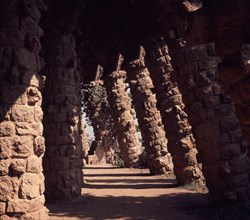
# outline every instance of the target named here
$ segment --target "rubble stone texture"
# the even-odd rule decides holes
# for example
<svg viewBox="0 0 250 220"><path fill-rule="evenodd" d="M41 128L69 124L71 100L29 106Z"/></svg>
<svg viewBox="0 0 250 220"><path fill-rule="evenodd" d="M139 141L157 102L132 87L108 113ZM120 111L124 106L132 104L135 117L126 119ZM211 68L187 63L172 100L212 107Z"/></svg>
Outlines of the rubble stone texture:
<svg viewBox="0 0 250 220"><path fill-rule="evenodd" d="M41 16L39 5L34 4L30 4L26 1L14 1L8 5L9 1L1 2L0 13L0 114L0 219L38 219L43 220L48 218L48 211L44 206L45 199L44 194L44 180L42 164L42 160L45 150L42 121L43 117L43 112L41 106L42 99L41 90L43 86L43 79L39 74L43 62L39 55L41 47L39 38L42 37L43 32L39 25L39 21Z"/></svg>
<svg viewBox="0 0 250 220"><path fill-rule="evenodd" d="M235 202L243 202L249 200L249 160L246 154L247 148L247 144L244 142L239 122L235 114L234 103L231 98L223 93L218 83L218 75L217 68L219 60L216 54L214 44L206 44L184 49L186 51L178 54L175 58L178 63L179 72L179 87L182 92L187 111L189 116L189 120L193 128L194 135L202 164L203 173L206 179L206 183L209 190L210 199L216 202L222 201Z"/></svg>
<svg viewBox="0 0 250 220"><path fill-rule="evenodd" d="M155 94L152 91L154 87L151 79L150 74L145 64L143 55L140 59L130 62L127 69L126 68L130 88L137 117L139 126L141 130L142 138L145 146L146 156L146 161L149 168L151 174L164 174L172 170L172 162L171 157L167 150L167 141L164 128L162 122L160 113L157 108L157 102Z"/></svg>
<svg viewBox="0 0 250 220"><path fill-rule="evenodd" d="M183 104L182 97L177 84L173 76L173 69L167 46L163 39L150 43L147 52L147 63L150 70L155 88L158 104L160 110L168 141L168 149L170 152L173 159L174 167L174 172L179 183L183 185L191 183L203 185L204 183L204 179L196 158L197 151L194 138L191 129L186 112L184 110L185 105Z"/></svg>
<svg viewBox="0 0 250 220"><path fill-rule="evenodd" d="M226 93L228 93L233 99L235 103L235 110L241 124L242 131L244 135L244 139L245 137L248 142L249 148L250 150L250 94L250 82L249 78L250 70L250 44L246 44L242 45L241 57L243 66L242 69L237 69L237 73L233 68L227 70L228 75L227 79L225 72L223 78L225 78L223 84ZM224 84L229 83L226 85Z"/></svg>
<svg viewBox="0 0 250 220"><path fill-rule="evenodd" d="M126 72L122 71L114 71L106 77L104 82L106 87L109 105L111 106L113 118L114 120L115 132L121 153L122 159L124 160L125 166L130 167L134 167L138 165L140 158L140 153L141 149L133 116L131 107L131 103L130 98L126 90L126 86L125 82L126 76Z"/></svg>
<svg viewBox="0 0 250 220"><path fill-rule="evenodd" d="M82 176L82 135L81 104L81 90L80 83L81 81L79 65L75 49L75 41L72 33L66 33L58 29L47 31L47 44L44 46L46 51L47 76L46 86L44 90L44 108L45 114L44 121L46 145L46 152L44 162L44 167L46 192L45 195L48 200L68 200L75 198L81 194Z"/></svg>

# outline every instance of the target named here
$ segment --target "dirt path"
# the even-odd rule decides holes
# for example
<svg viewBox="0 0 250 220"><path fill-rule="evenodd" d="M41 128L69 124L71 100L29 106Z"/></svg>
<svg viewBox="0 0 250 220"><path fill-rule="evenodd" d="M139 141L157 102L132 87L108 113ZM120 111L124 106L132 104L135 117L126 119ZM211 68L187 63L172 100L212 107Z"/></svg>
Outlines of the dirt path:
<svg viewBox="0 0 250 220"><path fill-rule="evenodd" d="M117 219L129 220L140 219L151 220L155 219L170 220L213 220L211 207L206 198L206 195L180 188L176 188L175 180L164 176L149 176L147 170L135 169L122 169L105 166L101 167L95 166L89 166L84 169L86 183L83 188L82 196L79 200L72 203L52 204L48 203L47 206L50 210L50 220L77 220L81 219L88 220Z"/></svg>

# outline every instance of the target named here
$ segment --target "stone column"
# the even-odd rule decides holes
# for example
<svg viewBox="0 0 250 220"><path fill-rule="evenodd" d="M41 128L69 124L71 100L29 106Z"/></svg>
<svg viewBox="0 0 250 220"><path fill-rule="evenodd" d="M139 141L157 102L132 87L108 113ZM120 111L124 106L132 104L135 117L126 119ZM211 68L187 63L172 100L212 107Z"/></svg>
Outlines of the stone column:
<svg viewBox="0 0 250 220"><path fill-rule="evenodd" d="M138 60L135 60L129 63L126 70L134 105L138 121L145 147L147 164L149 167L151 174L164 174L173 169L172 168L171 157L167 150L167 141L160 113L157 109L157 102L155 94L152 91L154 88L152 81L150 77L150 73L145 65L143 54Z"/></svg>
<svg viewBox="0 0 250 220"><path fill-rule="evenodd" d="M10 1L0 1L0 103L0 219L48 219L48 211L44 205L45 200L44 193L44 178L42 164L42 160L45 150L42 121L43 113L41 106L42 99L41 92L43 85L43 79L39 74L43 62L39 55L41 47L39 38L42 36L43 32L39 26L39 22L41 15L39 6L32 0L29 5L26 1Z"/></svg>
<svg viewBox="0 0 250 220"><path fill-rule="evenodd" d="M206 179L206 183L209 190L210 199L216 202L240 202L247 201L249 197L250 184L249 179L249 160L246 155L247 147L246 143L244 142L239 122L235 114L234 105L232 99L227 96L222 92L218 82L218 78L217 67L219 60L216 54L214 44L205 44L188 48L182 53L178 53L175 57L179 70L179 83L187 109L189 120L193 128L194 133L200 158L202 162L202 167L203 173Z"/></svg>
<svg viewBox="0 0 250 220"><path fill-rule="evenodd" d="M173 76L173 69L167 46L163 39L151 43L147 50L147 65L152 75L152 77L155 88L159 109L160 110L168 141L168 149L170 152L173 159L174 171L178 182L183 185L191 183L204 185L204 179L201 170L198 165L196 157L197 151L195 144L195 142L187 116L186 112L184 110L185 105L183 103L181 94L176 81Z"/></svg>
<svg viewBox="0 0 250 220"><path fill-rule="evenodd" d="M47 32L46 40L47 44L45 49L47 80L44 95L44 106L45 114L44 121L46 144L46 152L44 162L44 168L46 180L46 198L49 200L70 200L81 195L82 175L82 146L81 111L81 89L80 85L81 81L80 72L77 57L75 50L75 41L73 35L60 30L61 29L54 29Z"/></svg>
<svg viewBox="0 0 250 220"><path fill-rule="evenodd" d="M112 111L115 132L121 153L122 159L124 160L125 166L130 167L136 167L139 163L141 150L136 128L132 113L131 104L129 96L126 90L126 83L125 85L126 73L123 71L115 71L110 74L106 76L104 83L107 91L108 101Z"/></svg>
<svg viewBox="0 0 250 220"><path fill-rule="evenodd" d="M249 94L250 88L250 82L249 78L250 72L250 44L244 44L241 48L241 55L242 63L241 68L237 68L237 67L233 62L229 68L224 68L223 71L219 71L219 75L223 82L222 81L223 90L232 97L235 103L235 107L236 113L239 119L244 137L247 141L249 146L250 151L250 92Z"/></svg>

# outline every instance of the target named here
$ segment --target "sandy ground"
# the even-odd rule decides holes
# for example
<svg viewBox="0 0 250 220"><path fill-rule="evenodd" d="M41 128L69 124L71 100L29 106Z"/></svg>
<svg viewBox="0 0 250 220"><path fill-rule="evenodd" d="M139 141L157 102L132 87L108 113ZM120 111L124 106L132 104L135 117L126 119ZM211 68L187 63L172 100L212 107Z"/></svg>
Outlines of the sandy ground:
<svg viewBox="0 0 250 220"><path fill-rule="evenodd" d="M143 169L124 169L107 166L89 166L84 169L85 179L86 182L82 189L82 197L73 202L67 203L50 203L46 204L50 211L50 216L49 220L80 220L78 219L91 220L116 219L131 220L143 219L150 220L156 219L163 220L210 220L215 219L212 208L207 199L206 195L194 191L190 191L183 188L177 187L173 178L164 176L150 176L147 170Z"/></svg>

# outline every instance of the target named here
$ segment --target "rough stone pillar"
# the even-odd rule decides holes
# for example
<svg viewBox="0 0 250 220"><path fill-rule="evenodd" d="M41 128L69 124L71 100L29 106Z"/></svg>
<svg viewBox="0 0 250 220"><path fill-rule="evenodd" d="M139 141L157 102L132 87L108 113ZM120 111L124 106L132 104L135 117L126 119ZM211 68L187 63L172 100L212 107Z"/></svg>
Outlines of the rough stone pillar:
<svg viewBox="0 0 250 220"><path fill-rule="evenodd" d="M232 99L227 96L222 92L218 82L218 78L217 67L219 60L216 54L214 44L206 44L189 48L175 56L175 61L178 62L179 74L179 83L187 109L189 120L193 128L194 135L202 164L203 173L206 179L206 183L209 190L210 199L216 202L224 201L231 202L240 202L249 200L250 185L249 180L249 161L246 155L247 147L246 143L244 142L239 122L235 114L234 105Z"/></svg>
<svg viewBox="0 0 250 220"><path fill-rule="evenodd" d="M50 200L69 200L81 195L82 173L83 166L81 157L82 155L81 102L81 89L80 85L81 81L79 67L75 50L75 41L73 35L60 30L61 29L55 29L47 32L47 44L45 49L47 80L44 95L44 108L45 114L44 121L46 144L46 152L44 162L44 168L46 180L45 184L46 188L46 198Z"/></svg>
<svg viewBox="0 0 250 220"><path fill-rule="evenodd" d="M124 162L127 167L133 167L138 165L140 158L140 145L135 124L132 113L131 105L129 96L126 90L126 83L125 85L126 73L123 71L114 71L106 77L104 82L107 91L108 101L110 106L112 110L112 114L114 123L115 133L117 137L117 141L119 145L121 151L121 155Z"/></svg>
<svg viewBox="0 0 250 220"><path fill-rule="evenodd" d="M44 194L44 178L42 164L42 160L45 150L42 121L43 113L41 106L42 99L41 92L43 81L39 73L41 69L42 61L39 55L40 47L40 38L43 32L39 26L39 22L41 15L39 6L33 1L29 4L25 1L0 1L0 106L0 219L48 219L48 211L44 206L45 199Z"/></svg>
<svg viewBox="0 0 250 220"><path fill-rule="evenodd" d="M173 76L173 69L167 46L163 39L156 42L151 42L151 45L147 49L147 65L152 75L153 82L154 84L160 112L161 112L162 118L168 141L168 149L170 152L173 159L174 171L178 182L182 185L190 183L204 184L204 179L201 170L198 165L196 157L197 151L190 124L189 124L186 112L184 110L185 105L183 104L182 97L177 84Z"/></svg>
<svg viewBox="0 0 250 220"><path fill-rule="evenodd" d="M144 142L146 154L146 160L150 170L150 174L162 174L166 173L172 169L172 163L170 155L167 150L167 141L160 113L157 109L156 102L157 104L156 96L152 91L154 87L148 70L145 65L144 60L144 55L137 60L135 60L129 63L126 70L134 105L138 121L139 126L141 130L142 138Z"/></svg>
<svg viewBox="0 0 250 220"><path fill-rule="evenodd" d="M222 79L221 83L224 91L232 97L235 103L235 107L236 113L239 119L244 137L248 141L249 149L250 151L250 92L249 94L250 88L250 82L249 78L250 72L250 44L244 44L241 48L241 54L242 64L241 68L232 68L236 66L229 68L227 68L225 72L219 72L220 79Z"/></svg>

